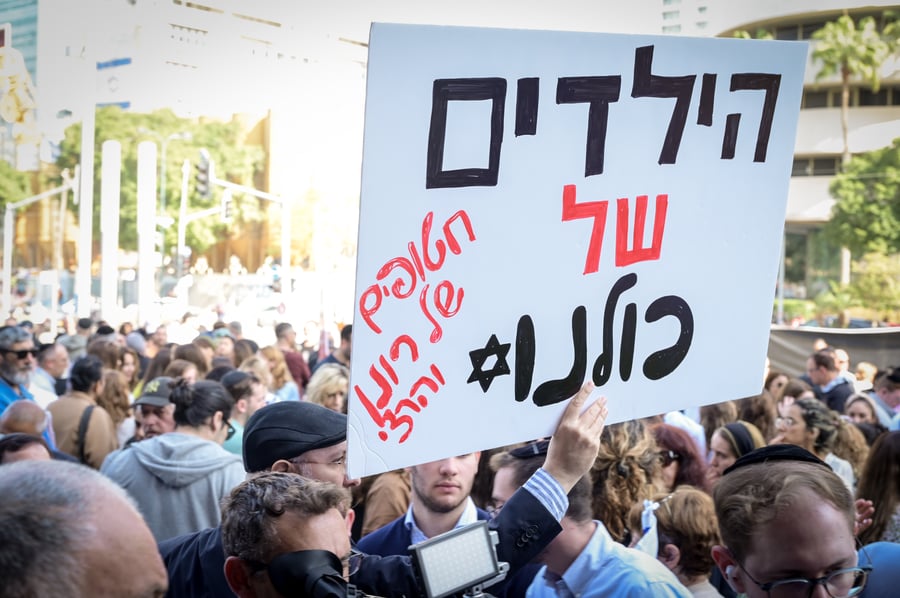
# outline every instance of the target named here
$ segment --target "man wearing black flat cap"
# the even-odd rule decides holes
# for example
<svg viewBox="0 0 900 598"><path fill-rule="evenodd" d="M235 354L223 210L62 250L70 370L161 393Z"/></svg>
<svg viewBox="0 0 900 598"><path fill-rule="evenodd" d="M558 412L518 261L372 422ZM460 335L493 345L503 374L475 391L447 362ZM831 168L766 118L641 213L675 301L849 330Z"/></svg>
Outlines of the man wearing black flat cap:
<svg viewBox="0 0 900 598"><path fill-rule="evenodd" d="M588 382L566 408L551 443L545 465L506 504L502 512L490 525L499 533L498 557L510 565L510 575L534 558L561 530L559 523L567 507L566 494L591 467L599 449L599 439L607 414L605 399L599 399L581 413L594 387ZM307 402L281 402L262 408L251 417L244 431L243 452L245 469L250 473L267 470L290 472L347 487L359 484L358 480L348 478L346 472L346 415ZM222 545L221 528L214 528L163 542L158 546L169 571L169 597L220 597L233 595L224 576L225 556ZM350 576L350 582L362 591L386 597L423 595L409 557L381 557L365 555L359 561L359 569Z"/></svg>

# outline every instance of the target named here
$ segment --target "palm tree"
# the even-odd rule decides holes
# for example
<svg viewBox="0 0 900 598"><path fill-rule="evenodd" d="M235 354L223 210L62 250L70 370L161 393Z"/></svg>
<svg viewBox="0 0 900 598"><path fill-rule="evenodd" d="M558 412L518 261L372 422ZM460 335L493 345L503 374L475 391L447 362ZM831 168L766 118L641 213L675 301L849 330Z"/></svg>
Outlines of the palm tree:
<svg viewBox="0 0 900 598"><path fill-rule="evenodd" d="M857 24L846 12L835 21L827 23L813 34L811 38L818 42L812 54L813 59L822 65L816 76L817 81L838 74L841 80L841 119L843 148L842 163L846 164L851 158L848 139L848 123L850 88L850 79L854 76L861 78L869 83L873 91L877 92L880 86L880 68L893 52L896 44L893 32L895 27L893 22L885 28L883 33L879 32L875 19L871 16L863 18Z"/></svg>
<svg viewBox="0 0 900 598"><path fill-rule="evenodd" d="M896 46L896 22L890 12L884 15L889 22L880 33L875 20L872 16L865 17L856 22L846 12L835 21L829 22L812 34L812 38L817 43L811 57L822 65L816 76L817 80L839 75L841 80L842 165L846 166L851 157L849 146L849 114L850 80L853 75L869 82L873 91L877 92L880 86L880 68L892 54ZM841 284L848 284L850 280L850 252L845 248L841 248Z"/></svg>

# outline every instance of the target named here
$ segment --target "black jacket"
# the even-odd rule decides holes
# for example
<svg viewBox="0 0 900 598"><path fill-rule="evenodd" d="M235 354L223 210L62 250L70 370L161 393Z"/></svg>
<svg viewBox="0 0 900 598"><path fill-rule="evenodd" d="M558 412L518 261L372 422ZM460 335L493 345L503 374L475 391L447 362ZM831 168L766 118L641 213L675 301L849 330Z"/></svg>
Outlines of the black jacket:
<svg viewBox="0 0 900 598"><path fill-rule="evenodd" d="M158 547L169 574L168 598L220 598L233 596L224 575L225 556L221 540L221 528L217 527L163 541ZM504 506L499 515L490 524L499 534L498 558L510 564L508 579L537 556L561 530L559 523L528 490L519 489ZM362 559L359 570L352 576L350 582L363 592L387 598L407 597L411 598L425 595L418 581L411 559L407 556L384 557L369 555ZM506 581L487 589L492 594L503 594Z"/></svg>

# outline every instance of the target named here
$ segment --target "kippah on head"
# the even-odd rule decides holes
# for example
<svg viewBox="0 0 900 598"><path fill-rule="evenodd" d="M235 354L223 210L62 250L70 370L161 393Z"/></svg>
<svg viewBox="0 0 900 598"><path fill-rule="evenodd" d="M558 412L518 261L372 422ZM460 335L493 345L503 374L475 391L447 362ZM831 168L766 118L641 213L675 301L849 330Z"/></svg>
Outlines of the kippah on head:
<svg viewBox="0 0 900 598"><path fill-rule="evenodd" d="M725 469L722 475L727 475L731 472L746 466L761 463L766 463L772 461L797 461L813 463L821 465L831 470L831 469L826 463L810 452L796 445L788 444L776 444L756 449L738 458L732 465Z"/></svg>
<svg viewBox="0 0 900 598"><path fill-rule="evenodd" d="M268 405L258 410L250 417L244 430L242 451L245 470L251 473L267 470L279 459L293 459L310 450L332 446L346 440L347 432L347 416L317 404L298 401L284 401Z"/></svg>

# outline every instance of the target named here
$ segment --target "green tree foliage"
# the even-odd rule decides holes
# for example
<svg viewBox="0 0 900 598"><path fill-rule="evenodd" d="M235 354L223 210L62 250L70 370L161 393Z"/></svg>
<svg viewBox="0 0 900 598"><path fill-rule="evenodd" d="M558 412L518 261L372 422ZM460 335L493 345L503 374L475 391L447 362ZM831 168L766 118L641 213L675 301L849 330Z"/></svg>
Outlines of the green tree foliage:
<svg viewBox="0 0 900 598"><path fill-rule="evenodd" d="M851 77L861 78L869 84L874 91L878 91L880 84L880 68L896 48L896 24L892 21L880 31L874 18L870 16L860 19L858 23L846 13L836 20L825 24L822 28L813 33L812 37L817 43L812 54L813 60L822 65L816 76L817 80L835 76L839 76L841 83L841 116L843 147L843 162L848 162L850 158L848 139L848 129L850 86Z"/></svg>
<svg viewBox="0 0 900 598"><path fill-rule="evenodd" d="M747 30L738 30L733 32L733 37L740 39L774 40L774 36L772 32L763 28L758 28L752 36Z"/></svg>
<svg viewBox="0 0 900 598"><path fill-rule="evenodd" d="M871 252L887 254L900 252L900 140L896 140L891 146L855 156L835 178L830 187L831 194L836 200L830 221L826 223L823 232L836 243L848 248L853 255L859 256Z"/></svg>
<svg viewBox="0 0 900 598"><path fill-rule="evenodd" d="M885 321L892 322L900 322L900 254L888 255L877 253L869 253L853 264L853 277L850 287L850 291L857 299L860 304L873 311L875 318Z"/></svg>
<svg viewBox="0 0 900 598"><path fill-rule="evenodd" d="M855 260L852 265L852 279L849 284L841 285L831 281L830 290L818 296L815 301L818 313L824 321L826 316L838 316L838 321L841 326L846 326L852 314L866 318L887 322L900 322L900 254L888 255L880 253L869 253L859 260Z"/></svg>
<svg viewBox="0 0 900 598"><path fill-rule="evenodd" d="M6 204L18 201L31 195L28 172L21 172L16 170L4 160L0 160L0 208L5 207Z"/></svg>
<svg viewBox="0 0 900 598"><path fill-rule="evenodd" d="M194 190L194 166L198 161L200 148L207 148L214 162L217 177L253 187L254 174L261 170L263 155L262 147L245 145L242 140L243 132L238 123L201 122L180 118L167 109L145 114L126 112L115 105L97 109L95 137L94 227L99 230L102 146L105 140L118 140L122 146L120 221L120 247L131 251L137 248L137 164L138 144L144 140L158 144L157 161L161 160L161 140L173 134L188 132L191 139L174 139L167 142L165 194L167 199L165 213L176 222L181 200L182 165L185 159L190 161L188 196L188 214L219 205L222 188L214 187L211 198L202 198ZM193 221L186 231L186 243L197 255L222 238L224 225L219 218L214 216ZM70 126L61 145L57 167L73 169L80 159L81 124ZM258 219L262 216L255 201L235 203L237 222ZM177 224L165 230L167 248L174 249L177 235Z"/></svg>

